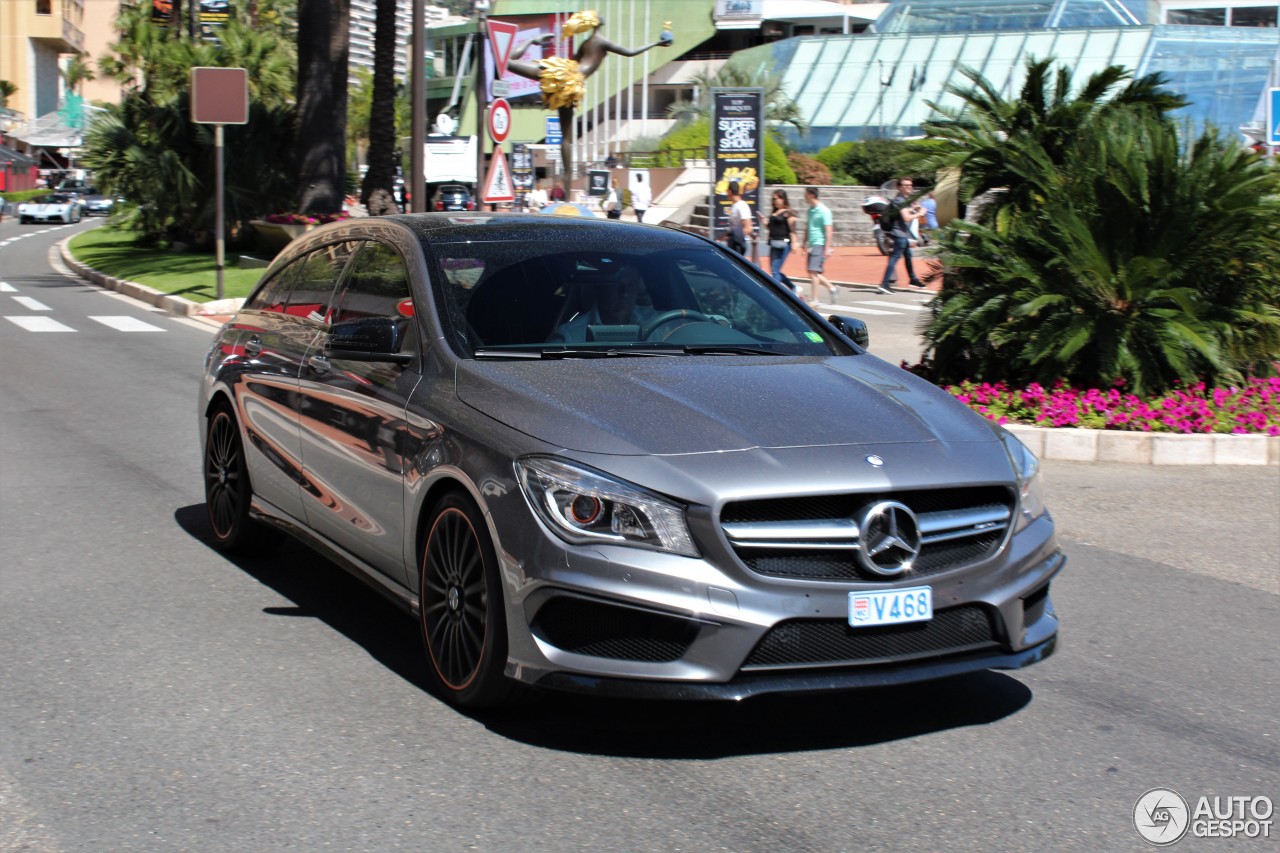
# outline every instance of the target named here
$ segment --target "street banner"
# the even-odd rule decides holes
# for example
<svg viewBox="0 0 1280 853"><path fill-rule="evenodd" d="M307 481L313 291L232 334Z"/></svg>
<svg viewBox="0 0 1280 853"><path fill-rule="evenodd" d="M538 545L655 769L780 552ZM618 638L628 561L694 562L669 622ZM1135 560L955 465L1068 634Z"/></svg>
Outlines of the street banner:
<svg viewBox="0 0 1280 853"><path fill-rule="evenodd" d="M159 24L167 26L173 22L174 14L173 4L175 0L152 0L151 11L151 20Z"/></svg>
<svg viewBox="0 0 1280 853"><path fill-rule="evenodd" d="M728 233L730 202L728 191L731 182L737 182L742 196L751 209L754 224L763 188L764 107L762 89L730 89L712 88L713 110L710 156L713 166L713 189L711 194L712 240Z"/></svg>
<svg viewBox="0 0 1280 853"><path fill-rule="evenodd" d="M559 118L555 116L545 116L545 143L549 145L560 145L562 142L562 131Z"/></svg>
<svg viewBox="0 0 1280 853"><path fill-rule="evenodd" d="M511 161L512 182L515 192L515 205L517 209L523 209L526 205L526 196L533 190L535 171L533 161L533 154L527 143L514 143Z"/></svg>

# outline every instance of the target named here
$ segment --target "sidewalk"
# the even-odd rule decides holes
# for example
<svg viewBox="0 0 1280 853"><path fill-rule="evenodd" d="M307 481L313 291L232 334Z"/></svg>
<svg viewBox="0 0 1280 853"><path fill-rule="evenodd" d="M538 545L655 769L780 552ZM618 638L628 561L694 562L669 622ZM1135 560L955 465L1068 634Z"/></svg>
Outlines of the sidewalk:
<svg viewBox="0 0 1280 853"><path fill-rule="evenodd" d="M825 262L825 276L839 286L875 291L882 279L888 259L873 246L841 246L835 248ZM783 273L797 283L810 281L807 269L807 251L793 250L784 265ZM920 250L914 250L913 264L916 272L922 279L927 279L934 265L932 258L927 254L922 255ZM900 261L896 278L901 292L937 292L940 282L932 282L924 289L908 287L906 274ZM768 272L769 260L767 254L760 258L760 266ZM828 293L819 293L820 301L827 302ZM807 286L801 286L802 295L810 296Z"/></svg>

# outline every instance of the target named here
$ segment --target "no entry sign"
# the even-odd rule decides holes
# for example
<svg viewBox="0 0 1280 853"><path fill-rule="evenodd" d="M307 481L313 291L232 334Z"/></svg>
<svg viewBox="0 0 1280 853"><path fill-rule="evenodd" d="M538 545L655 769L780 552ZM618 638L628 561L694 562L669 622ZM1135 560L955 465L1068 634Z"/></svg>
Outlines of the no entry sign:
<svg viewBox="0 0 1280 853"><path fill-rule="evenodd" d="M489 106L488 127L491 137L495 143L503 143L507 138L511 128L512 118L510 104L504 99L498 98Z"/></svg>

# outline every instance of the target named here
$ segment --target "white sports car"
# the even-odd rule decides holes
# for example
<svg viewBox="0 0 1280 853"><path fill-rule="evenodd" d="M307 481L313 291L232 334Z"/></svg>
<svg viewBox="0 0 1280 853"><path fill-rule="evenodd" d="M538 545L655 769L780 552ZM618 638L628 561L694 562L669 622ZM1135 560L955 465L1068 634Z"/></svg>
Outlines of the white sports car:
<svg viewBox="0 0 1280 853"><path fill-rule="evenodd" d="M81 208L75 196L66 194L53 194L41 196L18 205L18 216L21 223L36 222L61 222L68 223L79 222L81 218Z"/></svg>

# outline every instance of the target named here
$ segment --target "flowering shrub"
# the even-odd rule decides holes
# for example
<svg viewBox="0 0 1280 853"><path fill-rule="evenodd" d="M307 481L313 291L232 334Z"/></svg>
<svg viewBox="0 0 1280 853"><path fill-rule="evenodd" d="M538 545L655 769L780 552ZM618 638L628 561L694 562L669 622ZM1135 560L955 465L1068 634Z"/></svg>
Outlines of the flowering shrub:
<svg viewBox="0 0 1280 853"><path fill-rule="evenodd" d="M1021 423L1052 427L1070 427L1158 432L1252 434L1280 435L1280 378L1251 378L1243 387L1209 388L1203 383L1175 389L1159 397L1145 400L1125 391L1120 383L1109 389L1077 389L1062 381L1049 388L1034 383L1023 389L1013 389L1002 383L976 383L969 381L944 388L960 401L996 423Z"/></svg>
<svg viewBox="0 0 1280 853"><path fill-rule="evenodd" d="M288 213L272 214L264 217L264 221L277 224L316 225L337 221L349 218L350 214L346 212L342 212L335 214L308 214Z"/></svg>

